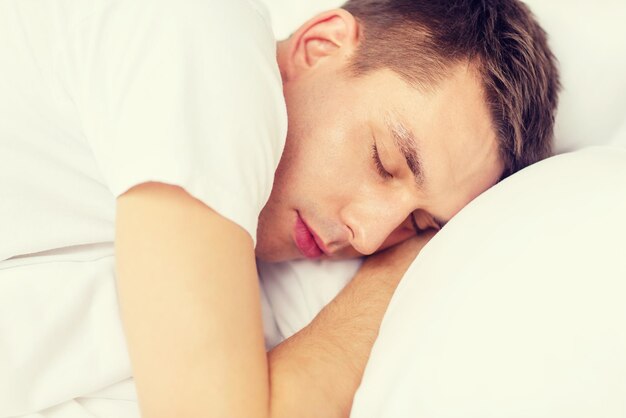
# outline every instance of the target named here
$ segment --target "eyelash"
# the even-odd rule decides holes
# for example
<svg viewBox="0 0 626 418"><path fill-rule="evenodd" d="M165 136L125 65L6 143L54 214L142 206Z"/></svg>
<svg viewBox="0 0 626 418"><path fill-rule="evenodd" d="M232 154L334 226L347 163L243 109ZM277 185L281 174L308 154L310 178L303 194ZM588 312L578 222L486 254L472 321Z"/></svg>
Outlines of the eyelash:
<svg viewBox="0 0 626 418"><path fill-rule="evenodd" d="M376 143L375 142L372 146L372 157L373 159L378 172L384 179L387 179L393 177L388 171L386 171L383 165L379 155Z"/></svg>
<svg viewBox="0 0 626 418"><path fill-rule="evenodd" d="M428 215L430 219L430 225L425 228L421 228L417 222L416 220L415 213L411 213L410 218L411 216L411 221L413 228L417 233L418 234L422 233L426 231L433 230L438 231L442 229L438 222L434 220L434 218L430 215Z"/></svg>
<svg viewBox="0 0 626 418"><path fill-rule="evenodd" d="M411 213L410 218L411 216L411 221L413 228L418 236L421 232L422 233L425 231L421 228L420 228L415 219L415 217L413 213Z"/></svg>

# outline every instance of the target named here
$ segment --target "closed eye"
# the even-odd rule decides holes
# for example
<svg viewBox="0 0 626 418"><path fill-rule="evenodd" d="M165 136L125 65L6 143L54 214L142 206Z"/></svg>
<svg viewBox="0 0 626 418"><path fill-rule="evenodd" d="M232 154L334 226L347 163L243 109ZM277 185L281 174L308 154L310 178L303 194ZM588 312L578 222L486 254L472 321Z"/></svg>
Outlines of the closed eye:
<svg viewBox="0 0 626 418"><path fill-rule="evenodd" d="M392 178L393 177L384 167L380 158L377 147L376 143L374 143L372 147L372 157L373 159L378 172L384 179Z"/></svg>
<svg viewBox="0 0 626 418"><path fill-rule="evenodd" d="M425 231L419 227L415 219L414 213L411 213L410 218L411 216L411 221L416 234L417 235Z"/></svg>

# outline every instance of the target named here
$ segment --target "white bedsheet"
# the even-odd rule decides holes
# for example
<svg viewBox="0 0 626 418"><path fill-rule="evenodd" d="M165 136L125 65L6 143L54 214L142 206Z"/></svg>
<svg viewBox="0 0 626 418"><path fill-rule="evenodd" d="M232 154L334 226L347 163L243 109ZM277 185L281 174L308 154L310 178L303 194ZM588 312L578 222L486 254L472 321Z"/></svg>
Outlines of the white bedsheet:
<svg viewBox="0 0 626 418"><path fill-rule="evenodd" d="M21 418L140 418L140 414L134 382L133 378L129 378L99 391L76 398L59 404L41 411L22 416Z"/></svg>
<svg viewBox="0 0 626 418"><path fill-rule="evenodd" d="M118 311L113 272L113 248L109 243L64 249L33 256L2 261L0 267L0 418L19 416L46 418L139 418L135 388ZM360 260L341 262L296 262L271 265L259 264L259 270L262 280L262 303L265 339L268 349L305 326L343 287L358 268ZM2 269L18 268L22 273L18 279L3 280ZM50 275L56 265L63 266L64 276ZM276 307L275 316L269 303Z"/></svg>
<svg viewBox="0 0 626 418"><path fill-rule="evenodd" d="M130 367L118 312L113 275L113 249L111 244L96 244L59 250L0 262L0 417L30 413L109 386L130 376ZM2 274L10 268L12 274Z"/></svg>

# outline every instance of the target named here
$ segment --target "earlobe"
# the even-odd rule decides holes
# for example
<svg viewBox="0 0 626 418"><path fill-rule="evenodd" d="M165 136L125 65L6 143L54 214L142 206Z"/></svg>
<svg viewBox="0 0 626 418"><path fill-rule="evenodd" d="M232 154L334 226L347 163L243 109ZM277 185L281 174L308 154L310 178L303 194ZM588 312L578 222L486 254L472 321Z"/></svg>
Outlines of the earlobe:
<svg viewBox="0 0 626 418"><path fill-rule="evenodd" d="M336 9L321 14L308 21L295 33L289 41L291 45L288 58L290 62L288 67L290 71L289 78L293 78L318 67L332 58L344 58L350 55L356 47L358 42L358 24L355 18L348 12L342 9Z"/></svg>

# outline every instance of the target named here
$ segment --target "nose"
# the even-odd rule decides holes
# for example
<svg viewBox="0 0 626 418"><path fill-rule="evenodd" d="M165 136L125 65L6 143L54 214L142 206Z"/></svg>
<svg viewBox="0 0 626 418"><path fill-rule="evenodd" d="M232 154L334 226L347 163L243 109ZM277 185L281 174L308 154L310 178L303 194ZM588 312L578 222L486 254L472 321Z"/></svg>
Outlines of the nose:
<svg viewBox="0 0 626 418"><path fill-rule="evenodd" d="M412 211L408 208L404 208L402 202L392 203L388 201L369 202L355 202L343 208L340 215L342 221L351 231L351 235L350 243L355 250L364 255L370 255L380 248L390 235L407 217Z"/></svg>

